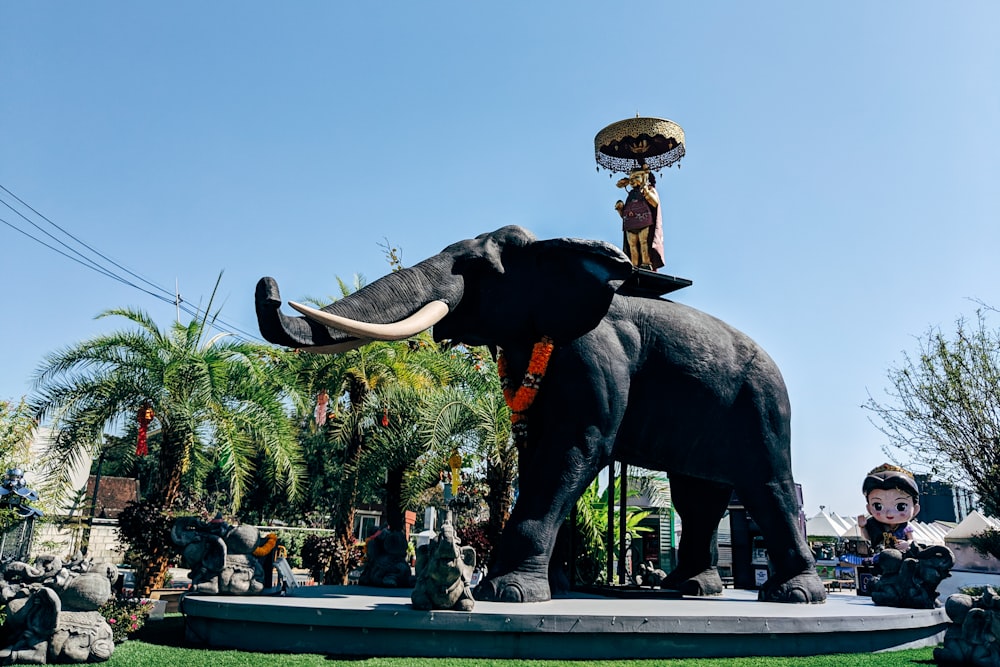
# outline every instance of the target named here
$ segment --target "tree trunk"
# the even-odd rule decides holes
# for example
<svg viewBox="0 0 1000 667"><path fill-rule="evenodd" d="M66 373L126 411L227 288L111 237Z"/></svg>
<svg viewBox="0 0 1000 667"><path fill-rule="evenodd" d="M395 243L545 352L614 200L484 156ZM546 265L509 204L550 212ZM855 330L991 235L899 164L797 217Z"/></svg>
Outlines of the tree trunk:
<svg viewBox="0 0 1000 667"><path fill-rule="evenodd" d="M137 583L136 591L141 593L141 597L145 598L149 598L153 590L163 588L165 584L166 573L170 565L170 556L164 553L161 553L150 560L144 565L139 573L139 583Z"/></svg>
<svg viewBox="0 0 1000 667"><path fill-rule="evenodd" d="M164 512L171 512L180 496L184 463L190 434L163 428L159 459L158 489L152 489L149 495ZM163 587L172 557L176 554L176 549L171 542L154 548L153 553L143 555L146 559L137 573L136 591L141 591L142 596L148 598L152 590Z"/></svg>
<svg viewBox="0 0 1000 667"><path fill-rule="evenodd" d="M325 578L325 583L336 585L344 585L348 583L351 550L355 541L353 530L359 471L358 466L364 445L364 436L356 424L345 452L345 459L338 503L334 511L334 528L338 543L338 547ZM361 406L361 398L356 401L352 400L352 406Z"/></svg>
<svg viewBox="0 0 1000 667"><path fill-rule="evenodd" d="M489 516L486 529L487 538L494 547L499 543L499 539L505 525L509 518L512 504L512 486L514 479L514 466L506 465L507 461L495 462L492 458L487 461L486 480L489 487L489 492L486 499L489 512Z"/></svg>
<svg viewBox="0 0 1000 667"><path fill-rule="evenodd" d="M385 522L391 530L404 531L404 522L402 502L402 489L405 466L388 469L387 476L384 505L385 511Z"/></svg>

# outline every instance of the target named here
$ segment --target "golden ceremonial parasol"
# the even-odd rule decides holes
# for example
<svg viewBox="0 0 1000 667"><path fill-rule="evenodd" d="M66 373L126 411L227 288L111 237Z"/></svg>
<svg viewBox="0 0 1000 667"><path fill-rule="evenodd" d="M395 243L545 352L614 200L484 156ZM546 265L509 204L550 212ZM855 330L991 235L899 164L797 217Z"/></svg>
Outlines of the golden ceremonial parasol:
<svg viewBox="0 0 1000 667"><path fill-rule="evenodd" d="M657 170L671 166L679 161L685 154L685 137L683 129L672 121L658 118L638 116L613 123L600 131L595 138L595 158L599 168L603 167L613 172L628 173L635 169L645 166L652 170Z"/></svg>

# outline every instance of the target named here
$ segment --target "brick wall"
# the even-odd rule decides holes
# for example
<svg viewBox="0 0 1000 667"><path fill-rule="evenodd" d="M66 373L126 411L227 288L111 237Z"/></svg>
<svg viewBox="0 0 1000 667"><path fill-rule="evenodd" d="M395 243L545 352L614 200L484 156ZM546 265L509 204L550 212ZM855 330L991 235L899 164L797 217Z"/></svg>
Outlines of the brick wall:
<svg viewBox="0 0 1000 667"><path fill-rule="evenodd" d="M86 523L79 525L75 522L41 522L36 524L34 540L31 551L32 557L44 554L53 554L63 558L71 557L80 546L87 527ZM121 563L124 551L118 537L116 520L95 519L91 532L87 557L92 557L95 562Z"/></svg>

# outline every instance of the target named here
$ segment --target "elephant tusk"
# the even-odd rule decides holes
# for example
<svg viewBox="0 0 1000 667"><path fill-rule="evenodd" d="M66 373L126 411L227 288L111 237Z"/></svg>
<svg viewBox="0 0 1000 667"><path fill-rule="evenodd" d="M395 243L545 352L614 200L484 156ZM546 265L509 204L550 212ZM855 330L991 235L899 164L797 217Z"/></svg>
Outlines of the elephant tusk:
<svg viewBox="0 0 1000 667"><path fill-rule="evenodd" d="M346 352L358 348L373 341L369 338L362 338L360 339L354 339L341 343L319 346L304 347L298 348L304 352L315 354L336 354Z"/></svg>
<svg viewBox="0 0 1000 667"><path fill-rule="evenodd" d="M448 314L449 308L445 302L437 300L427 304L415 313L403 320L388 324L375 324L362 322L338 316L294 302L289 302L290 306L315 322L359 337L380 340L402 340L429 328Z"/></svg>

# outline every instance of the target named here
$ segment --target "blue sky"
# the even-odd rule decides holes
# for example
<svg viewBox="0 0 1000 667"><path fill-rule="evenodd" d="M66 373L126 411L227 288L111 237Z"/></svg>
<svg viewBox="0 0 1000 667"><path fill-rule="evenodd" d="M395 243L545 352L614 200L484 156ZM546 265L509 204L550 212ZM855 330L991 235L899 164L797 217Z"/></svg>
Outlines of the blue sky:
<svg viewBox="0 0 1000 667"><path fill-rule="evenodd" d="M860 407L870 392L882 398L888 369L915 347L917 335L975 312L974 298L1000 307L1000 284L995 261L1000 238L1000 5L987 1L949 4L918 2L516 3L0 2L0 185L71 234L161 289L129 287L69 260L12 229L11 224L55 244L8 207L0 206L0 273L7 305L0 326L0 398L16 398L29 391L32 373L47 353L120 326L119 320L93 318L107 307L139 306L165 326L175 317L174 305L150 296L179 290L188 304L204 303L220 270L224 321L255 334L252 293L259 276L275 275L287 300L335 294L337 277L375 279L388 270L380 243L400 246L404 263L413 264L451 243L508 224L522 224L542 238L569 236L620 242L614 180L594 169L592 137L607 124L637 114L672 118L687 132L684 167L663 172L658 184L664 212L667 272L695 281L674 298L724 319L757 339L778 363L788 384L793 410L793 463L809 516L822 505L846 515L864 510L859 486L866 471L885 460L882 437ZM0 198L52 234L63 236L0 189Z"/></svg>

